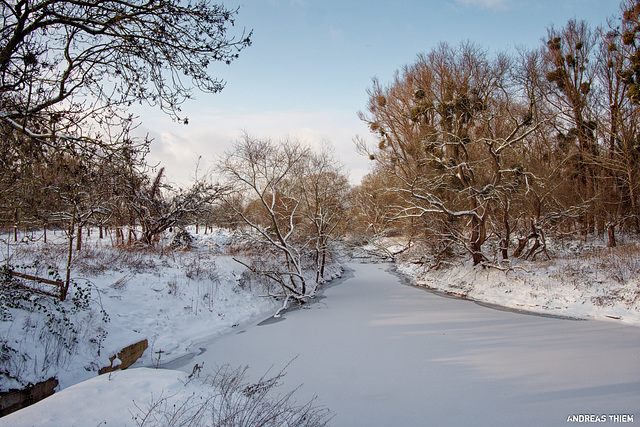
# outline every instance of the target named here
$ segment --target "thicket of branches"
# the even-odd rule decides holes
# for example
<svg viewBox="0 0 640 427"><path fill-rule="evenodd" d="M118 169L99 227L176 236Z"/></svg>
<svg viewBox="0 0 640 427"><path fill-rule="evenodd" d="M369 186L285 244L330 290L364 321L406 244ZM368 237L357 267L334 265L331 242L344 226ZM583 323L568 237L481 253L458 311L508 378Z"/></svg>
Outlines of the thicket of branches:
<svg viewBox="0 0 640 427"><path fill-rule="evenodd" d="M348 222L345 217L349 188L348 179L335 159L327 148L317 151L304 146L298 141L286 139L279 141L255 138L246 134L235 145L233 150L225 155L218 166L231 191L223 197L227 207L239 223L247 227L254 242L261 247L263 256L244 264L251 270L277 285L277 289L269 290L273 295L285 298L284 309L290 297L301 301L314 296L319 286L325 279L325 268L333 256L331 242L343 234L343 228ZM315 271L313 277L308 276L308 271Z"/></svg>
<svg viewBox="0 0 640 427"><path fill-rule="evenodd" d="M70 0L19 0L1 2L0 85L0 217L3 224L41 226L62 221L66 227L74 217L78 224L100 216L99 222L109 218L116 222L129 222L136 212L128 214L124 210L141 212L141 206L125 205L122 200L138 197L137 203L157 204L158 185L148 183L148 171L144 160L150 141L130 137L135 120L126 109L134 103L145 103L159 107L175 119L186 123L187 119L180 116L180 105L192 96L193 89L214 93L222 89L225 83L211 75L209 67L214 62L231 63L250 42L250 33L236 38L227 36L237 12L204 0L186 4L176 0L81 2ZM156 190L146 195L140 188L154 186ZM147 229L144 239L151 239Z"/></svg>
<svg viewBox="0 0 640 427"><path fill-rule="evenodd" d="M562 235L607 234L609 246L616 246L616 229L640 233L640 135L638 125L639 27L640 2L627 0L621 4L622 17L594 30L584 22L571 20L562 28L549 28L542 47L513 54L491 54L471 41L454 46L444 43L417 58L416 62L399 70L393 81L385 85L374 79L366 111L359 114L379 141L374 148L359 140L358 145L376 164L374 171L364 179L355 199L367 224L374 232L391 225L424 240L441 252L458 246L469 253L475 264L521 256L532 258L545 253L545 234ZM493 255L485 248L488 240L495 242Z"/></svg>
<svg viewBox="0 0 640 427"><path fill-rule="evenodd" d="M109 1L96 4L71 1L1 1L0 88L0 226L9 230L62 228L69 236L69 264L73 249L81 249L83 228L111 229L118 244L139 243L152 246L167 229L190 223L249 229L257 242L282 263L247 264L281 286L276 294L302 299L312 295L325 274L331 240L348 232L378 234L395 230L423 240L440 253L463 248L477 264L493 260L546 255L544 236L604 234L614 247L618 230L640 233L640 143L638 126L640 67L640 2L623 0L620 17L597 29L577 20L549 30L540 48L493 55L475 43L441 44L398 71L391 83L373 82L366 111L359 113L378 140L373 148L359 139L358 147L376 162L373 171L355 188L349 188L348 179L327 150L315 152L294 141L258 139L245 135L220 163L223 186L198 182L186 189L173 189L163 184L163 169L153 170L144 161L150 141L129 136L136 123L126 109L134 102L148 102L181 122L180 106L196 89L215 93L225 84L212 76L208 67L215 62L231 63L250 42L251 33L228 37L237 12L202 0L186 5L177 0ZM316 277L309 279L302 273L314 269Z"/></svg>
<svg viewBox="0 0 640 427"><path fill-rule="evenodd" d="M158 107L175 120L188 123L180 113L180 104L192 97L193 89L216 94L225 84L212 75L210 65L221 62L229 65L250 42L250 33L241 32L239 37L228 36L238 11L203 0L186 3L176 0L145 0L89 2L70 0L18 0L0 2L0 175L0 226L5 230L14 230L16 240L18 229L40 228L46 230L53 227L65 230L70 238L66 286L74 247L82 249L82 229L98 227L102 236L105 226L115 231L117 243L132 242L152 244L164 230L187 222L210 206L223 192L223 188L198 182L188 189L171 189L162 183L163 170L153 171L145 162L150 140L130 137L136 121L127 109L134 103L145 103Z"/></svg>

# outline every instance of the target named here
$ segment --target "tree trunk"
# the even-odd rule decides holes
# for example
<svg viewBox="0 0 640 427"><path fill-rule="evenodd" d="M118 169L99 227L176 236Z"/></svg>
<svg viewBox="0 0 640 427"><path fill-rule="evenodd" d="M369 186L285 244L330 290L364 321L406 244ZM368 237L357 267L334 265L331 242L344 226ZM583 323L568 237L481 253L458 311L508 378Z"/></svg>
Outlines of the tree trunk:
<svg viewBox="0 0 640 427"><path fill-rule="evenodd" d="M73 245L75 225L75 209L72 216L71 223L69 229L69 234L68 255L66 269L66 279L63 287L61 290L61 300L64 301L66 297L70 284L71 269L71 265L73 257Z"/></svg>
<svg viewBox="0 0 640 427"><path fill-rule="evenodd" d="M321 264L320 277L323 278L324 278L324 273L326 262L326 248L324 248L322 254L322 260Z"/></svg>
<svg viewBox="0 0 640 427"><path fill-rule="evenodd" d="M531 235L523 239L518 239L518 246L512 255L515 259L516 258L520 257L526 246L528 242L531 237Z"/></svg>
<svg viewBox="0 0 640 427"><path fill-rule="evenodd" d="M535 238L536 240L533 246L527 253L525 256L525 260L534 253L536 249L540 246L538 232L534 220L531 220L531 232L526 238L522 239L518 239L519 243L517 248L512 255L514 258L521 257L522 253L531 239Z"/></svg>
<svg viewBox="0 0 640 427"><path fill-rule="evenodd" d="M540 242L537 234L536 233L534 244L525 256L525 259L528 259L534 255L536 251L540 246Z"/></svg>
<svg viewBox="0 0 640 427"><path fill-rule="evenodd" d="M471 247L473 262L473 266L480 264L485 258L482 252L482 246L486 238L486 234L485 223L484 219L477 219L475 216L472 221L472 226L473 228L471 240Z"/></svg>
<svg viewBox="0 0 640 427"><path fill-rule="evenodd" d="M510 227L508 211L509 211L508 204L505 209L503 221L505 229L505 236L502 240L500 244L500 248L502 253L503 260L509 260L508 251L510 244L510 236L511 232Z"/></svg>
<svg viewBox="0 0 640 427"><path fill-rule="evenodd" d="M615 231L615 224L613 223L609 223L607 227L608 237L608 242L607 246L610 247L616 247L617 243L616 244Z"/></svg>
<svg viewBox="0 0 640 427"><path fill-rule="evenodd" d="M76 241L76 251L81 251L82 249L82 229L80 225L78 227Z"/></svg>

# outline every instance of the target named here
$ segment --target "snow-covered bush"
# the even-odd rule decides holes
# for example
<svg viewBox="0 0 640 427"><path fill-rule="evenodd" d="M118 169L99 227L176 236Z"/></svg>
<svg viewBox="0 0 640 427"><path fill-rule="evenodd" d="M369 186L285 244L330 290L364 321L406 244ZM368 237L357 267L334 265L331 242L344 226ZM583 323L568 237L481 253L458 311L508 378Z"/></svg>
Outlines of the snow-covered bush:
<svg viewBox="0 0 640 427"><path fill-rule="evenodd" d="M594 249L585 253L582 258L590 264L594 269L604 273L610 279L622 285L631 284L634 280L638 282L640 275L640 247L636 244L630 243L611 248L606 248L602 247Z"/></svg>
<svg viewBox="0 0 640 427"><path fill-rule="evenodd" d="M196 279L205 280L213 282L220 282L220 275L215 260L215 255L208 253L196 252L188 255L190 256L179 256L177 261L182 268L186 277L190 279Z"/></svg>
<svg viewBox="0 0 640 427"><path fill-rule="evenodd" d="M314 405L315 398L302 405L297 404L294 398L297 388L283 395L274 395L274 390L281 385L281 381L285 374L284 370L273 376L265 375L256 382L249 382L246 377L248 367L233 368L229 365L224 365L216 370L214 374L203 381L210 387L210 392L203 395L195 394L186 399L176 399L171 396L162 396L152 401L146 407L138 407L140 413L133 416L137 426L175 426L240 427L269 426L278 427L285 426L318 427L327 425L333 416L329 408ZM192 375L196 373L198 366L197 364ZM190 381L200 381L198 378Z"/></svg>
<svg viewBox="0 0 640 427"><path fill-rule="evenodd" d="M55 376L59 369L78 363L74 359L79 358L87 370L95 370L91 363L100 355L103 341L106 337L105 324L110 320L105 312L91 307L90 301L91 295L90 288L81 286L72 281L66 301L42 294L11 275L9 266L4 266L0 282L0 334L3 338L0 342L0 390L22 387Z"/></svg>
<svg viewBox="0 0 640 427"><path fill-rule="evenodd" d="M187 230L181 229L175 234L170 244L171 249L181 249L186 250L190 249L193 242L193 238Z"/></svg>
<svg viewBox="0 0 640 427"><path fill-rule="evenodd" d="M278 317L280 313L288 308L290 303L304 304L310 299L314 297L319 286L340 276L342 272L342 267L334 254L335 248L327 251L323 263L322 274L318 268L315 252L302 248L297 254L297 263L300 273L293 272L288 257L272 245L248 239L242 247L234 246L230 248L234 254L234 259L248 269L238 278L238 285L242 288L255 289L279 300L284 301L281 309L274 315ZM305 283L304 292L295 289L299 282Z"/></svg>

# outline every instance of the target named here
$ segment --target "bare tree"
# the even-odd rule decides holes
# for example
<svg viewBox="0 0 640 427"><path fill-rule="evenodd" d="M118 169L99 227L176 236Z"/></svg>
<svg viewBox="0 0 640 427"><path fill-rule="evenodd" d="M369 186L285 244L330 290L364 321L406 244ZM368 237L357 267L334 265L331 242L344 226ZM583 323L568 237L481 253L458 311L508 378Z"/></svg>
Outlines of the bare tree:
<svg viewBox="0 0 640 427"><path fill-rule="evenodd" d="M544 90L548 101L560 114L557 126L565 145L575 145L576 151L569 150L567 161L576 172L574 181L578 196L586 207L583 221L585 234L594 231L596 224L596 196L598 175L597 158L599 154L595 131L597 124L593 115L594 90L596 63L594 56L596 49L596 35L585 21L569 20L565 27L559 30L552 27L548 29L547 43L544 52L547 68L546 78L550 85Z"/></svg>
<svg viewBox="0 0 640 427"><path fill-rule="evenodd" d="M350 223L356 225L360 232L375 236L384 234L391 227L394 220L394 216L391 211L391 208L400 204L396 194L387 190L394 186L389 183L390 177L385 174L384 170L378 167L368 174L363 177L359 186L353 188L350 196L354 218Z"/></svg>
<svg viewBox="0 0 640 427"><path fill-rule="evenodd" d="M253 138L246 133L220 163L220 169L226 180L226 184L235 190L224 197L227 204L251 231L251 237L276 259L265 263L239 261L253 271L276 283L280 290L273 295L285 298L283 309L287 307L289 299L304 301L314 296L324 279L325 268L330 252L330 242L344 222L345 199L348 189L348 182L340 167L327 149L317 153L302 146L299 142L286 139L279 141ZM315 278L309 277L310 268L315 264ZM238 194L245 200L244 204L238 204Z"/></svg>
<svg viewBox="0 0 640 427"><path fill-rule="evenodd" d="M419 55L415 64L405 67L390 86L382 87L376 80L369 94L368 114L361 113L361 117L379 137L378 149L367 152L400 184L392 190L403 197L403 202L397 209L397 217L440 217L449 221L426 221L434 225L439 224L447 228L434 231L458 240L471 254L475 265L487 259L481 248L487 238L487 226L494 207L501 199L508 198L517 186L531 177L513 151L537 129L535 99L516 87L511 78L511 60L502 54L492 59L476 45L465 43L456 48L443 44L425 55ZM459 219L465 226L452 227Z"/></svg>
<svg viewBox="0 0 640 427"><path fill-rule="evenodd" d="M277 142L266 139L257 139L245 134L235 145L233 151L226 154L220 165L221 170L230 186L247 198L255 199L256 209L252 212L242 212L230 199L228 206L235 211L250 228L260 241L266 243L277 250L284 260L282 264L269 270L255 271L278 283L281 289L280 295L286 297L284 308L290 297L300 300L312 297L317 288L309 289L304 273L301 247L296 241L300 216L300 200L295 198L295 193L291 191L292 179L302 173L302 163L309 154L309 150L301 147L298 143L287 140Z"/></svg>
<svg viewBox="0 0 640 427"><path fill-rule="evenodd" d="M85 161L81 158L76 158L63 154L59 154L53 157L48 165L33 183L41 193L39 197L40 201L49 204L45 207L31 205L25 213L31 217L44 216L47 220L63 229L67 235L68 247L64 286L61 293L61 299L65 299L71 280L71 270L74 259L74 242L76 251L82 250L82 230L98 215L108 215L110 208L110 200L108 196L109 189L101 180L101 170L94 165ZM32 203L38 203L38 199L34 199Z"/></svg>
<svg viewBox="0 0 640 427"><path fill-rule="evenodd" d="M309 242L313 246L316 269L315 283L319 283L324 277L327 259L331 254L330 244L333 239L342 232L342 228L347 222L345 215L347 208L346 199L350 188L347 177L342 170L342 166L335 159L329 148L325 146L318 152L311 152L303 166L303 175L296 180L302 202L301 213L305 220Z"/></svg>
<svg viewBox="0 0 640 427"><path fill-rule="evenodd" d="M210 211L211 205L221 198L226 189L218 185L210 184L203 180L195 181L188 189L176 189L163 183L164 168L160 168L153 180L146 176L133 174L121 180L118 185L121 190L120 198L122 212L128 219L130 227L140 226L141 230L140 238L135 240L147 245L154 245L157 241L159 235L170 228L185 225L187 220L200 217Z"/></svg>
<svg viewBox="0 0 640 427"><path fill-rule="evenodd" d="M637 142L638 138L638 116L640 109L630 92L634 92L635 78L633 72L633 59L636 48L634 40L634 18L637 22L638 7L632 8L629 2L622 2L622 12L621 26L617 26L615 21L610 21L608 30L602 30L600 34L599 59L597 65L597 79L601 90L597 98L598 120L598 129L603 141L602 148L605 154L598 158L603 171L601 178L604 182L598 198L602 199L609 245L616 246L615 227L629 221L640 234L640 213L638 209L640 189L638 164L640 160Z"/></svg>

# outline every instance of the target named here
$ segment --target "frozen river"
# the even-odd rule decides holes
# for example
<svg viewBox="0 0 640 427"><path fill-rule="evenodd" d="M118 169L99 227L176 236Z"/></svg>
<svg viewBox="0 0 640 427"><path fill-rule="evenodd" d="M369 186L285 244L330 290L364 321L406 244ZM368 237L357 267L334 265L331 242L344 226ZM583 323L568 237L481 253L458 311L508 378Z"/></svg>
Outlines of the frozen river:
<svg viewBox="0 0 640 427"><path fill-rule="evenodd" d="M492 309L468 301L442 297L418 288L405 285L399 277L389 271L389 264L350 264L344 278L324 290L322 298L307 309L288 312L278 321L267 321L199 345L206 351L178 368L190 372L194 363L204 362L203 372L221 364L250 365L250 374L257 378L270 369L274 375L295 358L288 368L283 392L304 384L297 395L300 404L317 393L317 403L327 406L336 414L331 426L366 426L567 425L568 417L590 415L612 422L617 415L632 415L636 424L640 422L640 328L609 322L583 321L537 316Z"/></svg>

